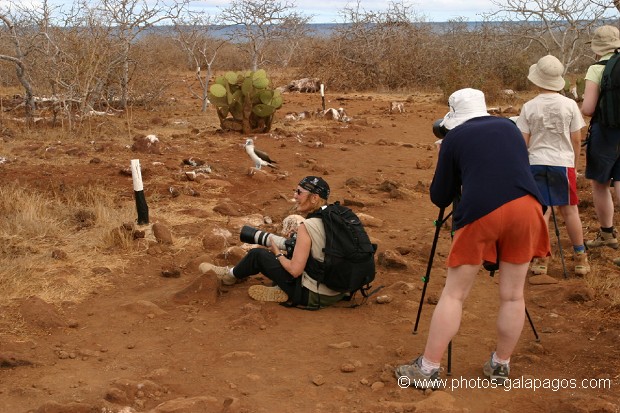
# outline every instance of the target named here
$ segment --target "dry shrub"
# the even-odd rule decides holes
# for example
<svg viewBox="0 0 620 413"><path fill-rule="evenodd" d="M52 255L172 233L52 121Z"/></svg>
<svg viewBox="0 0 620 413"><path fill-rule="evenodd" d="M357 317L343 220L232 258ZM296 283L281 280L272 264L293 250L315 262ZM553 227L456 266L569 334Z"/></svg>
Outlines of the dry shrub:
<svg viewBox="0 0 620 413"><path fill-rule="evenodd" d="M413 22L395 25L375 25L365 31L360 30L353 33L349 30L334 33L330 36L315 38L304 45L303 52L296 60L301 63L297 77L319 77L331 90L350 91L402 91L410 89L434 90L440 89L446 99L454 91L464 87L473 87L481 89L493 100L498 97L503 89L524 90L527 86L527 76L529 65L537 60L542 54L530 47L526 52L524 45L508 32L513 28L490 24L473 26L463 21L452 21L439 28L431 24Z"/></svg>

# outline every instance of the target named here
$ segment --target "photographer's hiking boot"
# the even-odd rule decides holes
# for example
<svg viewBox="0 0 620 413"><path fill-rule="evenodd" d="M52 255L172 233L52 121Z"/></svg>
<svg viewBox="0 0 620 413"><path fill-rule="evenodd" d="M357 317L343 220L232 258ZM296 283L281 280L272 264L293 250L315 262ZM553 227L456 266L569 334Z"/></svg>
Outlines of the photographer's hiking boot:
<svg viewBox="0 0 620 413"><path fill-rule="evenodd" d="M574 271L576 275L585 275L590 272L590 267L587 256L588 255L584 252L574 254Z"/></svg>
<svg viewBox="0 0 620 413"><path fill-rule="evenodd" d="M612 248L617 249L619 245L617 237L617 231L614 229L612 233L604 232L600 230L599 231L595 239L593 240L586 241L585 245L589 248L595 248L603 246L607 246Z"/></svg>
<svg viewBox="0 0 620 413"><path fill-rule="evenodd" d="M401 365L395 369L395 375L398 381L398 385L402 388L408 387L412 387L424 390L428 388L434 389L441 386L441 381L439 378L440 368L434 369L428 374L424 373L421 368L422 356L419 356L409 364Z"/></svg>
<svg viewBox="0 0 620 413"><path fill-rule="evenodd" d="M489 378L492 383L496 383L498 385L503 385L505 380L508 378L510 372L510 368L508 364L501 364L493 362L493 355L491 355L491 358L484 364L483 368L483 372L485 376Z"/></svg>
<svg viewBox="0 0 620 413"><path fill-rule="evenodd" d="M225 285L229 286L233 285L237 282L237 278L230 274L230 271L228 267L216 266L210 263L203 262L199 265L199 269L201 273L205 274L210 272L216 275L219 280Z"/></svg>
<svg viewBox="0 0 620 413"><path fill-rule="evenodd" d="M547 268L549 260L549 257L544 257L542 258L535 258L532 262L531 268L531 272L536 275L543 275L547 274Z"/></svg>
<svg viewBox="0 0 620 413"><path fill-rule="evenodd" d="M248 292L249 296L255 300L259 301L268 302L275 302L280 303L288 301L288 295L281 288L277 286L269 287L261 285L254 285L248 288Z"/></svg>

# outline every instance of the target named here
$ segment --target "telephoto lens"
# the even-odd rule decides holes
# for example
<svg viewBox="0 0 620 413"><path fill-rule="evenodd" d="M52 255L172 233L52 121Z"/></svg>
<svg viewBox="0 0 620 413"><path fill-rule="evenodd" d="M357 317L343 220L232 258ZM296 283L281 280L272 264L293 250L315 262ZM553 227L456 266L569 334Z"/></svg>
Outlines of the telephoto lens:
<svg viewBox="0 0 620 413"><path fill-rule="evenodd" d="M266 247L270 247L272 240L278 248L282 250L286 250L287 248L286 243L287 239L283 237L267 232L259 230L253 227L245 225L241 228L240 235L240 240L245 243L261 245Z"/></svg>
<svg viewBox="0 0 620 413"><path fill-rule="evenodd" d="M443 118L440 118L433 123L433 132L436 137L440 139L443 139L449 131L448 129L441 125Z"/></svg>

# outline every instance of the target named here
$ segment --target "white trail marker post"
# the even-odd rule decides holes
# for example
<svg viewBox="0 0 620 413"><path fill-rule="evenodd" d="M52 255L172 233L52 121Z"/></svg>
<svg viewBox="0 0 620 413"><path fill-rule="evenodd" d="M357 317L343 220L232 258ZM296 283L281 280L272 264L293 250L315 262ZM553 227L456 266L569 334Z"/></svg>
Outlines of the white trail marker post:
<svg viewBox="0 0 620 413"><path fill-rule="evenodd" d="M137 222L138 225L145 225L149 223L148 208L144 194L142 178L141 174L140 163L138 159L132 159L131 162L131 166L133 185L135 199L138 217Z"/></svg>

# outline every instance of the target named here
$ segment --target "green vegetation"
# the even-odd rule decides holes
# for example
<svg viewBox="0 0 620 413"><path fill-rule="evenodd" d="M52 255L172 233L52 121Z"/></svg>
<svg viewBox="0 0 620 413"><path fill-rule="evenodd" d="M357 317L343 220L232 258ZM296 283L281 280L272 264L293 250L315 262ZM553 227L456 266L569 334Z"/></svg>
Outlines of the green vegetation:
<svg viewBox="0 0 620 413"><path fill-rule="evenodd" d="M274 114L282 106L283 100L279 91L270 88L270 82L264 69L255 71L227 72L222 76L217 77L214 84L210 88L208 97L215 107L223 130L240 130L243 134L262 133L270 131Z"/></svg>

